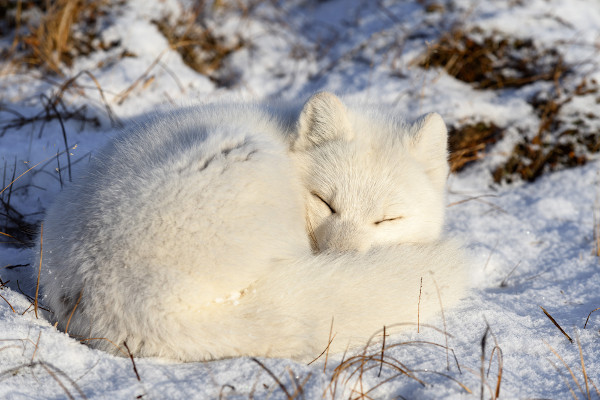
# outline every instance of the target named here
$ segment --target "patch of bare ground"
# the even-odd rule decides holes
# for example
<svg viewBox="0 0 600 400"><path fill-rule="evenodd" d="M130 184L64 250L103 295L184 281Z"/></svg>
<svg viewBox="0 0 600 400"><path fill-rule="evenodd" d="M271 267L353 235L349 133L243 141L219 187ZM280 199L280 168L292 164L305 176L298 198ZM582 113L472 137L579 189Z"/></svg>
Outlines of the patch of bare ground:
<svg viewBox="0 0 600 400"><path fill-rule="evenodd" d="M592 154L600 152L600 132L595 121L600 117L593 111L565 111L566 105L581 96L596 96L596 102L600 102L598 94L598 82L584 78L576 86L569 83L574 80L572 68L564 62L560 51L555 48L544 48L531 39L512 38L496 33L488 34L477 28L469 30L454 28L432 44L418 61L419 66L426 69L435 67L443 69L446 73L479 89L493 90L516 89L542 81L551 83L554 89L549 91L541 88L528 99L540 121L536 133L517 127L521 137L505 160L491 172L496 183L508 183L518 180L533 181L544 173L585 164ZM459 171L471 162L484 157L487 147L502 138L505 129L488 122L480 122L449 128L452 171Z"/></svg>
<svg viewBox="0 0 600 400"><path fill-rule="evenodd" d="M539 92L531 98L530 102L539 118L540 122L536 134L531 139L527 134L522 134L522 140L517 143L506 162L495 169L493 176L495 182L510 182L520 179L532 182L544 173L585 164L589 160L591 155L600 151L600 130L595 122L600 117L592 110L586 111L578 109L566 111L567 105L575 99L584 96L596 96L596 103L600 102L598 83L594 80L589 80L584 78L573 90L557 88L550 93Z"/></svg>

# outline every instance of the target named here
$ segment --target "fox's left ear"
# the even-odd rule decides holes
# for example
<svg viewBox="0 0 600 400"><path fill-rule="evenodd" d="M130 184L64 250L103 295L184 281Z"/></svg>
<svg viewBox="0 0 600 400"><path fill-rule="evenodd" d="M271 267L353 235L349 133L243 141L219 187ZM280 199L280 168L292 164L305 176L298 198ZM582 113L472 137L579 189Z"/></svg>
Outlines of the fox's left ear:
<svg viewBox="0 0 600 400"><path fill-rule="evenodd" d="M419 119L413 126L413 143L412 152L414 156L425 168L426 172L436 187L442 188L445 184L449 170L448 159L448 134L446 126L441 116L436 113L429 113Z"/></svg>
<svg viewBox="0 0 600 400"><path fill-rule="evenodd" d="M310 97L301 111L297 125L298 129L298 137L293 146L293 150L302 150L317 146L326 142L340 139L351 140L353 135L347 115L347 109L340 99L334 94L327 92L319 92Z"/></svg>

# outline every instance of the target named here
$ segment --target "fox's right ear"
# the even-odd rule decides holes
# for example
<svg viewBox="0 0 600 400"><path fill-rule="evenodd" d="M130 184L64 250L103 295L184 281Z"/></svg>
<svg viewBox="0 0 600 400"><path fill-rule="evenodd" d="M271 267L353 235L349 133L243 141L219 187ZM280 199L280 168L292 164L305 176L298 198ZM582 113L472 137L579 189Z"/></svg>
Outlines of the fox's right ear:
<svg viewBox="0 0 600 400"><path fill-rule="evenodd" d="M297 123L298 137L293 146L293 150L304 150L321 144L330 141L342 139L343 140L351 140L353 136L350 124L347 117L347 109L337 96L328 92L318 92L309 98L305 104L301 112Z"/></svg>
<svg viewBox="0 0 600 400"><path fill-rule="evenodd" d="M421 162L433 183L440 188L444 187L449 172L448 157L448 135L447 128L441 116L436 113L429 113L418 120L413 126L412 152L416 159Z"/></svg>

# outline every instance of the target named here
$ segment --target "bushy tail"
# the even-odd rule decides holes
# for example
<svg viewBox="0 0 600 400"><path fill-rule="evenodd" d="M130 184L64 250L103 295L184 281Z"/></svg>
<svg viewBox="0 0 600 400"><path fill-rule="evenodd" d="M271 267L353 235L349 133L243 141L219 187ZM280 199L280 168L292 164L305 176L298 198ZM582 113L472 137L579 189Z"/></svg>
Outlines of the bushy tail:
<svg viewBox="0 0 600 400"><path fill-rule="evenodd" d="M366 253L354 253L307 255L292 262L285 260L277 261L272 271L242 292L240 299L231 299L172 322L172 329L178 329L178 334L171 333L167 341L160 343L167 355L186 360L193 360L240 356L270 356L306 359L317 356L327 347L333 320L334 339L329 351L343 351L350 345L364 345L371 335L385 325L400 323L417 323L418 314L422 323L440 311L440 298L445 309L456 303L465 292L467 279L464 256L459 244L449 239L427 244L409 244L370 250Z"/></svg>

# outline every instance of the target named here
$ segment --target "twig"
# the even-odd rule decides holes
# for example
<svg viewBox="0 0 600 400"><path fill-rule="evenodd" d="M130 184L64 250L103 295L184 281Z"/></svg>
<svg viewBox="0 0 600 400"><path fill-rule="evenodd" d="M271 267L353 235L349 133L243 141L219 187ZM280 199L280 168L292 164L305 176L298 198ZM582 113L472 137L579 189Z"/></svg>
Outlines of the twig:
<svg viewBox="0 0 600 400"><path fill-rule="evenodd" d="M27 310L32 306L34 306L35 298L25 293L20 287L20 284L18 279L16 282L17 283L17 287L20 293L26 297L30 302L30 305L26 311L21 314L24 315ZM38 309L41 309L48 312L53 312L47 308L43 307L43 306L38 304Z"/></svg>
<svg viewBox="0 0 600 400"><path fill-rule="evenodd" d="M10 303L4 296L0 295L0 299L1 298L8 304L11 309L13 313L17 313L16 312L13 307Z"/></svg>
<svg viewBox="0 0 600 400"><path fill-rule="evenodd" d="M540 307L544 313L551 321L561 332L572 344L573 342L573 341L571 337L565 332L555 320L541 305Z"/></svg>
<svg viewBox="0 0 600 400"><path fill-rule="evenodd" d="M292 398L287 389L281 382L273 372L264 365L264 364L254 357L252 357L251 360L258 364L261 368L265 370L275 381L283 391L288 399Z"/></svg>
<svg viewBox="0 0 600 400"><path fill-rule="evenodd" d="M490 328L486 321L486 328L482 337L481 342L481 355L480 360L481 358L480 377L481 381L480 392L480 399L483 400L484 398L484 392L485 370L485 351L487 335L489 331Z"/></svg>
<svg viewBox="0 0 600 400"><path fill-rule="evenodd" d="M502 377L503 367L503 354L501 348L496 344L492 350L489 362L487 375L489 376L489 373L494 354L497 350L498 356L497 355L498 362L498 369L497 382L495 394L494 399L496 399L499 397Z"/></svg>
<svg viewBox="0 0 600 400"><path fill-rule="evenodd" d="M507 281L517 268L520 265L521 261L519 261L513 268L509 273L502 281L500 284L500 287L505 288L503 287L507 287Z"/></svg>
<svg viewBox="0 0 600 400"><path fill-rule="evenodd" d="M34 359L38 349L40 340L41 338L42 331L40 329L38 336L38 338L35 344L35 348L31 358L31 362L33 362Z"/></svg>
<svg viewBox="0 0 600 400"><path fill-rule="evenodd" d="M143 81L150 72L160 61L165 54L166 54L173 49L169 48L162 51L154 60L144 72L127 88L118 94L116 96L114 100L118 105L121 105L131 92L136 88L139 83Z"/></svg>
<svg viewBox="0 0 600 400"><path fill-rule="evenodd" d="M597 308L593 310L589 313L585 323L583 329L586 329L587 324L592 313L596 311L600 310L600 307Z"/></svg>
<svg viewBox="0 0 600 400"><path fill-rule="evenodd" d="M128 355L131 360L133 367L134 372L138 381L141 382L141 379L136 366L133 355L130 350L126 342L126 341L122 343L126 349L128 353Z"/></svg>
<svg viewBox="0 0 600 400"><path fill-rule="evenodd" d="M226 388L231 390L231 391L235 392L235 387L229 384L224 384L223 386L222 384L219 394L219 400L225 398L224 395L224 391Z"/></svg>
<svg viewBox="0 0 600 400"><path fill-rule="evenodd" d="M310 365L316 361L327 352L326 359L325 358L324 373L327 365L328 353L330 345L334 339L335 337L335 333L332 338L333 321L334 322L333 316L332 318L330 330L328 344L321 354L307 364L308 365Z"/></svg>
<svg viewBox="0 0 600 400"><path fill-rule="evenodd" d="M291 397L289 398L294 399L304 393L304 387L312 375L310 372L302 382L299 382L292 370L288 368L287 370L292 382L293 383L295 388L293 393Z"/></svg>
<svg viewBox="0 0 600 400"><path fill-rule="evenodd" d="M41 223L40 232L40 257L37 277L36 290L35 295L34 308L36 319L38 318L38 299L39 289L41 270L42 265L43 249L43 222Z"/></svg>
<svg viewBox="0 0 600 400"><path fill-rule="evenodd" d="M31 170L35 168L39 165L55 157L54 155L50 157L40 162L39 162L25 171L16 178L14 179L6 186L0 191L0 195L7 189L11 187L14 183Z"/></svg>
<svg viewBox="0 0 600 400"><path fill-rule="evenodd" d="M455 202L451 203L446 206L448 208L461 204L471 201L480 199L486 197L498 197L498 195L494 194L481 194L483 195L472 196Z"/></svg>
<svg viewBox="0 0 600 400"><path fill-rule="evenodd" d="M41 361L36 361L21 365L1 372L0 377L13 375L23 368L28 368L32 369L38 366L42 367L57 383L65 393L66 396L70 399L75 400L75 398L58 376L60 376L68 381L70 384L77 392L82 399L87 399L86 395L73 379L70 378L67 374L57 367L47 362Z"/></svg>
<svg viewBox="0 0 600 400"><path fill-rule="evenodd" d="M599 399L600 397L600 389L599 389L591 378L589 378L589 382L591 383L595 390L598 397Z"/></svg>
<svg viewBox="0 0 600 400"><path fill-rule="evenodd" d="M549 344L544 340L543 342L547 345L552 352L563 364L566 367L570 374L574 382L577 386L582 394L583 392L582 388L580 385L575 375L572 370L560 355ZM577 400L577 397L573 394L574 398Z"/></svg>
<svg viewBox="0 0 600 400"><path fill-rule="evenodd" d="M46 362L38 362L38 364L42 366L57 382L63 389L67 395L71 398L70 393L61 382L61 381L56 378L58 377L49 370L52 369L57 373L67 379L72 386L76 389L78 393L82 398L87 399L86 395L77 384L76 382L71 379L68 375L58 368Z"/></svg>
<svg viewBox="0 0 600 400"><path fill-rule="evenodd" d="M578 333L576 332L578 331L575 332L580 356L580 360L585 384L587 397L588 400L591 400L590 387L589 389L588 377L585 366L582 349Z"/></svg>
<svg viewBox="0 0 600 400"><path fill-rule="evenodd" d="M57 171L59 176L59 180L61 188L62 190L64 186L61 170L60 163L60 158L58 152L58 150L56 155L57 165Z"/></svg>
<svg viewBox="0 0 600 400"><path fill-rule="evenodd" d="M383 331L383 339L381 351L381 359L380 366L378 374L378 377L380 377L382 371L384 359L385 344L386 338L386 327L384 324Z"/></svg>
<svg viewBox="0 0 600 400"><path fill-rule="evenodd" d="M70 323L71 320L82 298L83 290L83 288L79 293L79 295L75 305L69 316L65 329L65 333L68 334L68 330Z"/></svg>
<svg viewBox="0 0 600 400"><path fill-rule="evenodd" d="M55 114L58 120L61 127L62 134L65 146L65 150L67 159L68 172L69 176L69 182L72 182L72 176L71 167L70 154L67 137L66 131L62 117L58 111L53 101L45 95L43 93L41 97L47 99L47 104L51 107Z"/></svg>
<svg viewBox="0 0 600 400"><path fill-rule="evenodd" d="M84 70L79 72L74 76L64 82L61 86L59 90L59 97L61 97L65 90L78 79L81 75L86 74L94 83L99 93L106 110L108 116L110 120L113 125L119 123L118 118L114 114L107 101L105 97L104 92L100 85L98 81L92 73L87 70Z"/></svg>

